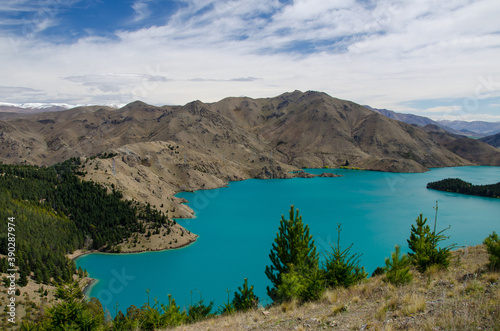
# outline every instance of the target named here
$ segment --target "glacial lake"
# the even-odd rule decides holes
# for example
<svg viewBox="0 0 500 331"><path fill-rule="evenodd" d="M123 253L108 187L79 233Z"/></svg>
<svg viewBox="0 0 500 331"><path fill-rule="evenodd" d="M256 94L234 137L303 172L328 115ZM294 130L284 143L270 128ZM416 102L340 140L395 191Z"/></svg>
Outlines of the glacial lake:
<svg viewBox="0 0 500 331"><path fill-rule="evenodd" d="M230 183L226 188L177 194L189 201L189 205L196 213L195 219L177 219L178 223L199 236L198 240L190 246L175 250L132 254L88 254L77 259L76 264L87 270L90 276L98 280L86 293L90 296L97 297L114 317L118 309L125 313L130 304L140 307L149 299L152 306L155 298L161 303L168 304L168 293L183 307L203 299L204 303L214 300L214 310L228 300L228 289L231 298L246 277L264 306L271 302L266 294L266 288L270 283L264 273L265 267L270 263L269 254L283 213L287 219L291 205L295 205L310 229L320 255L332 250L330 246L337 238L337 223L342 223L341 248L354 243L350 252L363 254L360 263L370 275L377 266L382 266L397 243L406 251L411 226L421 212L427 218L430 226L434 223L436 201L438 201L438 230L452 226L444 233L451 238L443 244L455 243L459 246L479 245L492 231L500 232L500 199L469 196L426 189L426 183L447 178L460 178L474 184L492 184L500 181L500 167L458 167L433 169L425 173L402 174L340 169L306 169L311 173L333 172L344 176L332 178L249 180Z"/></svg>

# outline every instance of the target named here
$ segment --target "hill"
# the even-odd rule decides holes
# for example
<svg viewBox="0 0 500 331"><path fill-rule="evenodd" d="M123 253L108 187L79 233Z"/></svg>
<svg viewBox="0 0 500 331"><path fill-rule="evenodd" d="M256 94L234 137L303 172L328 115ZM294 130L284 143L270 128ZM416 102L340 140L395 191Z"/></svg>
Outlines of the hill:
<svg viewBox="0 0 500 331"><path fill-rule="evenodd" d="M497 149L479 140L469 138L459 135L450 133L439 127L433 125L429 125L422 128L431 136L435 143L440 145L452 152L465 158L474 164L493 165L500 166L500 158Z"/></svg>
<svg viewBox="0 0 500 331"><path fill-rule="evenodd" d="M477 246L453 251L454 261L447 271L433 270L423 275L417 275L411 284L397 287L383 281L383 276L372 277L362 284L345 289L328 290L320 301L308 303L301 306L291 303L284 303L268 309L255 310L230 316L220 316L190 325L180 326L173 330L320 330L328 329L349 330L468 330L476 329L491 330L500 328L499 274L486 271L484 267L488 260L485 246Z"/></svg>
<svg viewBox="0 0 500 331"><path fill-rule="evenodd" d="M488 136L480 139L478 139L494 147L500 147L500 133L496 133L498 134Z"/></svg>
<svg viewBox="0 0 500 331"><path fill-rule="evenodd" d="M82 158L86 174L85 178L116 186L126 197L159 206L169 217L190 216L192 211L173 195L181 190L192 190L224 186L229 181L250 178L291 178L290 171L305 167L333 167L348 165L372 170L402 172L421 172L430 167L458 166L476 164L499 165L500 152L488 150L489 157L478 156L488 145L463 138L464 149L444 146L437 142L432 135L418 127L390 119L355 103L334 98L324 93L295 91L271 98L256 99L230 97L214 103L194 101L183 106L153 106L137 101L118 109L100 106L82 107L56 112L48 112L0 120L0 161L7 163L23 163L49 165L74 157ZM92 158L100 153L114 156Z"/></svg>

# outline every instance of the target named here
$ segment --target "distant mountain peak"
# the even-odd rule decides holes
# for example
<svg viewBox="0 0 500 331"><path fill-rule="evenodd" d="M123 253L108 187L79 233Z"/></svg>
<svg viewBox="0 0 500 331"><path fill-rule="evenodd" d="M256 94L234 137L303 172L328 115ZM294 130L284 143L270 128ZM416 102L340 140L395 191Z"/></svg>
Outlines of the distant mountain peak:
<svg viewBox="0 0 500 331"><path fill-rule="evenodd" d="M121 109L138 109L147 107L151 107L150 105L142 101L138 100L134 101L125 105L126 106L121 107Z"/></svg>

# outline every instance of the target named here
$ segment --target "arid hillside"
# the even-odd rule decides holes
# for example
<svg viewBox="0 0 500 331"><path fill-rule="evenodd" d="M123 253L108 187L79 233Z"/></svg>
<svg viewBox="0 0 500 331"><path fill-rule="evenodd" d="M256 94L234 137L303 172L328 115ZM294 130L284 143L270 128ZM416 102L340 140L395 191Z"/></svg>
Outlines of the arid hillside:
<svg viewBox="0 0 500 331"><path fill-rule="evenodd" d="M499 273L490 271L485 266L489 260L485 246L476 246L454 251L451 266L446 270L433 267L423 274L413 270L414 280L408 285L396 286L384 281L385 275L373 276L360 284L347 288L328 289L321 300L300 305L294 302L287 302L269 307L227 315L218 316L194 324L177 327L172 330L332 330L465 330L498 330L500 326L500 298Z"/></svg>
<svg viewBox="0 0 500 331"><path fill-rule="evenodd" d="M482 141L490 145L498 148L499 146L500 148L500 133L496 133L498 134L491 135L480 139Z"/></svg>
<svg viewBox="0 0 500 331"><path fill-rule="evenodd" d="M120 188L127 197L150 203L169 212L169 216L190 216L189 209L173 196L177 191L219 187L230 181L251 178L290 178L290 171L305 167L334 167L344 165L382 171L405 172L423 172L429 167L457 166L474 164L489 165L500 165L500 152L482 142L462 137L446 144L418 127L390 119L355 103L334 98L324 93L295 91L272 98L255 99L247 98L227 98L212 104L195 101L182 106L153 106L137 101L118 109L100 106L80 107L64 111L39 113L28 116L9 116L0 121L0 162L16 164L26 162L30 164L49 165L73 157L81 157L85 165L86 178Z"/></svg>

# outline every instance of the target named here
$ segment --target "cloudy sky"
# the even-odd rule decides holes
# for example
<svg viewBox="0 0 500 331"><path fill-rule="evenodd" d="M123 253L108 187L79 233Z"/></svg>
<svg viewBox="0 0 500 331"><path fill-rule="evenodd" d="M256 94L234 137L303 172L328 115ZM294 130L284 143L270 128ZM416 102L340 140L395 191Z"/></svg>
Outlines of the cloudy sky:
<svg viewBox="0 0 500 331"><path fill-rule="evenodd" d="M292 90L322 90L332 96L375 107L413 113L437 119L479 120L500 121L500 0L425 0L403 1L381 0L127 0L3 0L0 5L0 102L11 103L123 104L139 99L154 105L183 104L195 100L214 102L228 96L271 97Z"/></svg>

